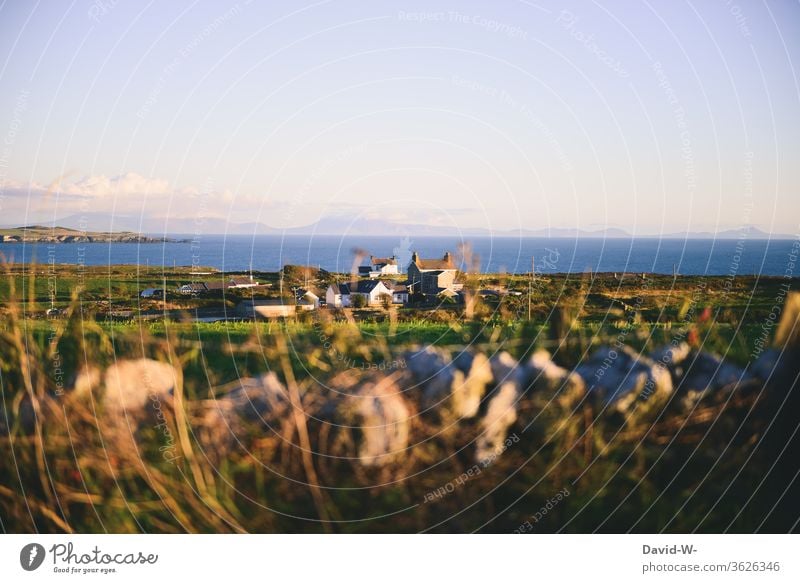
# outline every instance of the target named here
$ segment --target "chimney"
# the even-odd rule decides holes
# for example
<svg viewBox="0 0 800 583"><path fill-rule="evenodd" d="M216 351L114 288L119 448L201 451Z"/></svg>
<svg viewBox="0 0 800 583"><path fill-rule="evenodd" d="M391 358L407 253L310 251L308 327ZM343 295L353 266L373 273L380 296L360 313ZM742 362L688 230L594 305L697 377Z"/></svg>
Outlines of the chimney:
<svg viewBox="0 0 800 583"><path fill-rule="evenodd" d="M419 259L418 253L415 250L412 254L412 255L411 259L413 263L417 263Z"/></svg>
<svg viewBox="0 0 800 583"><path fill-rule="evenodd" d="M446 251L443 256L443 260L449 264L452 263L451 255L449 251Z"/></svg>

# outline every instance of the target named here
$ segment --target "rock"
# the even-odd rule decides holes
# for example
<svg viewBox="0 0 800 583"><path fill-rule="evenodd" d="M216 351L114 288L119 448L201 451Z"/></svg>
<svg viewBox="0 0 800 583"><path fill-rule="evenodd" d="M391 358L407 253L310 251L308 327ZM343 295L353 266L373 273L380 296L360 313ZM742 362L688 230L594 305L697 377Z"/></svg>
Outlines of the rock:
<svg viewBox="0 0 800 583"><path fill-rule="evenodd" d="M457 392L459 395L463 392L465 381L464 373L452 367L448 367L440 370L437 374L430 378L424 383L423 387L421 404L424 412L436 411L441 414L454 411L459 408L452 398Z"/></svg>
<svg viewBox="0 0 800 583"><path fill-rule="evenodd" d="M716 355L704 352L695 352L683 362L683 370L676 383L676 388L682 392L695 391L701 392L706 390L715 391L738 382L744 378L744 370L735 365L725 361Z"/></svg>
<svg viewBox="0 0 800 583"><path fill-rule="evenodd" d="M388 389L385 383L378 383L372 386L365 386L359 393L360 403L355 411L362 421L362 428L363 441L359 449L359 458L363 465L382 465L392 456L402 455L408 446L410 416L408 408L394 385Z"/></svg>
<svg viewBox="0 0 800 583"><path fill-rule="evenodd" d="M577 366L574 371L583 378L588 390L598 395L604 404L622 412L628 409L638 400L649 401L653 396L662 397L669 395L673 388L672 379L667 369L645 356L640 355L630 347L624 346L618 349L607 347L600 348L588 359Z"/></svg>
<svg viewBox="0 0 800 583"><path fill-rule="evenodd" d="M131 414L144 413L149 406L160 409L162 400L171 402L175 381L175 371L170 364L150 359L120 360L110 366L102 375L98 368L83 369L76 378L74 396L85 399L92 391L101 402L105 411L111 415L120 414L126 412Z"/></svg>
<svg viewBox="0 0 800 583"><path fill-rule="evenodd" d="M485 413L480 420L480 433L476 441L476 461L486 466L504 451L506 438L509 429L517 420L518 416L517 412L518 402L522 394L520 383L522 372L517 361L507 351L502 351L493 355L489 360L494 386L487 403Z"/></svg>
<svg viewBox="0 0 800 583"><path fill-rule="evenodd" d="M507 381L517 383L522 372L517 361L507 351L501 351L491 356L490 361L491 369L494 381L498 386Z"/></svg>
<svg viewBox="0 0 800 583"><path fill-rule="evenodd" d="M215 390L220 396L216 398L202 401L196 405L198 421L198 433L205 448L212 450L219 454L229 451L235 443L243 439L249 428L262 434L269 430L264 426L269 426L275 419L288 411L289 401L286 389L273 371L258 377L244 377Z"/></svg>
<svg viewBox="0 0 800 583"><path fill-rule="evenodd" d="M668 344L655 350L650 356L653 361L660 363L664 366L671 369L676 367L684 362L691 352L691 348L687 342L680 342L677 344Z"/></svg>
<svg viewBox="0 0 800 583"><path fill-rule="evenodd" d="M681 403L684 409L692 409L704 396L742 381L757 378L757 374L764 374L769 365L770 355L764 355L764 360L753 364L758 371L755 375L753 367L747 377L742 376L744 371L735 365L724 361L717 356L709 353L692 351L688 343L682 342L675 345L671 344L664 346L653 352L652 357L657 363L662 363L670 371L675 388L682 394Z"/></svg>
<svg viewBox="0 0 800 583"><path fill-rule="evenodd" d="M146 426L155 431L163 459L172 463L179 458L174 427L169 414L173 406L173 391L175 384L175 371L170 364L150 359L134 359L130 360L119 360L102 372L96 367L84 368L77 376L71 398L86 401L93 395L98 406L99 426L105 445L119 456L130 460L138 459L141 454L139 439L139 429Z"/></svg>
<svg viewBox="0 0 800 583"><path fill-rule="evenodd" d="M640 361L641 365L648 367L647 378L645 385L644 390L635 395L631 394L627 402L621 401L619 407L626 409L630 408L634 401L639 400L640 404L637 408L647 409L641 403L652 406L663 403L668 399L673 392L674 386L671 374L667 368L658 363L651 363Z"/></svg>
<svg viewBox="0 0 800 583"><path fill-rule="evenodd" d="M461 417L470 417L476 415L485 386L481 387L477 376L472 382L467 382L475 357L468 353L460 354L458 366L452 361L448 353L433 347L427 347L422 350L407 354L406 359L408 368L421 390L421 405L423 412L435 412L442 416L446 417L452 414ZM480 371L476 370L476 374L481 375Z"/></svg>
<svg viewBox="0 0 800 583"><path fill-rule="evenodd" d="M354 386L351 374L343 383L334 378L330 386L341 390L342 396L338 400L336 411L336 420L341 427L357 428L359 436L357 444L358 461L365 466L382 466L404 455L408 447L411 417L411 412L396 381L399 375L393 375L386 377L371 375L356 380Z"/></svg>
<svg viewBox="0 0 800 583"><path fill-rule="evenodd" d="M429 346L424 349L405 353L403 357L408 369L419 383L424 383L437 375L444 369L450 368L451 360L448 354L442 350Z"/></svg>
<svg viewBox="0 0 800 583"><path fill-rule="evenodd" d="M498 386L489 400L486 412L480 423L480 433L476 440L476 449L475 458L477 462L485 466L489 464L504 451L506 438L509 428L517 421L517 402L520 395L517 383L512 381L506 381Z"/></svg>
<svg viewBox="0 0 800 583"><path fill-rule="evenodd" d="M263 421L274 414L283 412L289 404L287 390L274 372L269 372L257 378L244 377L227 385L228 391L223 386L223 391L217 401L221 403L223 407L243 420L252 422Z"/></svg>
<svg viewBox="0 0 800 583"><path fill-rule="evenodd" d="M453 364L464 377L462 382L455 381L452 386L453 411L461 418L472 418L478 413L482 399L486 391L487 385L494 380L489 360L481 353L471 353L463 350L453 359Z"/></svg>
<svg viewBox="0 0 800 583"><path fill-rule="evenodd" d="M560 404L566 407L571 407L585 395L586 386L580 375L559 366L551 360L551 355L545 350L537 350L523 367L521 384L524 391L540 392L549 395L556 395Z"/></svg>
<svg viewBox="0 0 800 583"><path fill-rule="evenodd" d="M96 366L90 365L81 369L78 373L74 382L72 396L81 399L89 399L92 394L96 393L97 398L102 398L102 371Z"/></svg>

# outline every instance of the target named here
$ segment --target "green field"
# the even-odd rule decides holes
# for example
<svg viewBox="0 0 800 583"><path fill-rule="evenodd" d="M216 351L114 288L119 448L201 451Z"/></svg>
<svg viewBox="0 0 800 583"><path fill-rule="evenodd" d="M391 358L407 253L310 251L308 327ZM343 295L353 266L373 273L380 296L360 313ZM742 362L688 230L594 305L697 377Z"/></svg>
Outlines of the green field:
<svg viewBox="0 0 800 583"><path fill-rule="evenodd" d="M393 309L391 314L379 309L352 310L350 314L365 335L381 337L390 347L411 344L502 344L515 354L515 343L529 350L532 342L547 349L553 340L552 329L567 326L572 332L566 348L580 352L634 326L636 332L625 337L635 348L651 348L669 341L674 332L691 324L701 332L713 330L705 339L709 348L744 364L777 301L790 290L800 289L800 280L775 277L708 277L626 276L621 282L609 274L596 274L592 280L581 274L541 276L468 276L474 289L502 289L521 294L477 299L474 314L466 319L462 305L445 303L430 308L408 307ZM183 284L217 276L194 276L187 267L167 271L133 266L88 267L76 272L75 266L43 266L32 271L17 265L0 280L0 316L7 312L12 295L33 332L42 337L55 323L36 323L51 306L65 313L80 307L81 318L96 320L102 328L119 335L146 333L158 337L172 334L216 347L270 334L275 331L288 332L301 343L313 341L313 315L272 323L236 322L198 323L180 322L182 313L188 320L194 309L224 309L231 312L238 302L252 295L247 289L192 297L180 295L175 290ZM255 281L270 285L259 297L290 298L290 289L308 282L298 273L284 277L277 273L253 273ZM140 299L141 290L151 287L168 289L166 299ZM332 327L348 327L342 314L323 310ZM139 321L136 314L157 315L168 309L170 321ZM128 322L109 323L106 316L117 311L132 312ZM334 279L347 276L333 274L310 282L321 291Z"/></svg>

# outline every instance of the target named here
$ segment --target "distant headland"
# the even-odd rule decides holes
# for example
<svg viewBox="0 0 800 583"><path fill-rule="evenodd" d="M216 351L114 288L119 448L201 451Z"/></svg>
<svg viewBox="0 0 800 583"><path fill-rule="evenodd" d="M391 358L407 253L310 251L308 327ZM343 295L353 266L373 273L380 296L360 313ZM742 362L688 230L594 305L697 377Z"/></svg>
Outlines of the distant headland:
<svg viewBox="0 0 800 583"><path fill-rule="evenodd" d="M129 231L113 232L100 232L84 231L62 227L51 227L35 225L12 228L0 229L0 243L152 243L175 242L175 240L163 237L152 237Z"/></svg>

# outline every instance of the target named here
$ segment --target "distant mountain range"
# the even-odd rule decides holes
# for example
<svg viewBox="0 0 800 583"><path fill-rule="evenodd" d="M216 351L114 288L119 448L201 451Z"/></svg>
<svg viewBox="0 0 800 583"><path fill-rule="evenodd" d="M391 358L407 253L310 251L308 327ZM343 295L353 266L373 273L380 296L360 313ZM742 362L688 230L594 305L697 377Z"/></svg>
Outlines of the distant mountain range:
<svg viewBox="0 0 800 583"><path fill-rule="evenodd" d="M767 232L757 227L748 225L737 229L731 229L715 232L687 232L666 234L659 237L661 238L682 239L688 238L697 239L793 239L792 235Z"/></svg>
<svg viewBox="0 0 800 583"><path fill-rule="evenodd" d="M234 223L218 218L208 218L199 223L193 218L184 219L175 217L166 219L119 215L113 217L100 213L67 216L55 221L55 225L65 228L98 231L104 233L140 233L160 236L223 235L332 235L440 237L488 237L591 238L631 238L631 234L623 229L615 227L592 230L556 227L532 229L498 230L415 224L406 224L380 219L338 216L328 216L311 225L285 229L279 229L260 223ZM768 233L754 226L743 227L716 232L679 232L660 235L635 235L642 238L685 239L792 239L792 235Z"/></svg>

